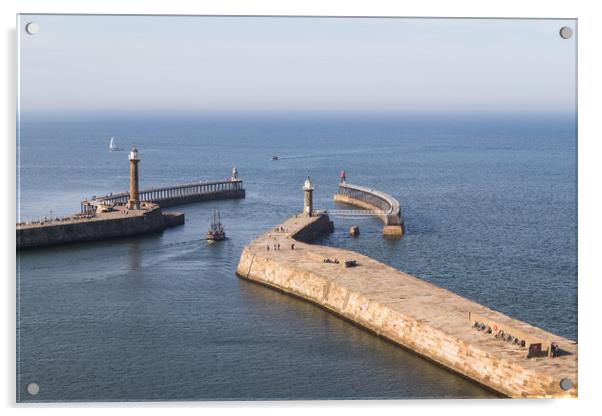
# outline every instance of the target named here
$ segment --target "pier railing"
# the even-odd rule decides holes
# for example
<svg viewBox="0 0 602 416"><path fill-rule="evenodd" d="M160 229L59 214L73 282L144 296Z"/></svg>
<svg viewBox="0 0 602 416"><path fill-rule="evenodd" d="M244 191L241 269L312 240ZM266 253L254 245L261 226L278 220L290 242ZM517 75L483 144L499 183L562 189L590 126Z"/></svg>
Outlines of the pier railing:
<svg viewBox="0 0 602 416"><path fill-rule="evenodd" d="M211 181L202 181L172 186L146 189L139 192L139 200L142 202L149 202L158 204L161 206L170 206L213 199L242 198L246 195L243 186L243 181L240 179L227 179L229 180ZM129 198L129 192L121 192L123 193L111 194L82 201L81 206L81 213L95 211L98 205L115 205L126 204Z"/></svg>
<svg viewBox="0 0 602 416"><path fill-rule="evenodd" d="M350 184L346 182L340 182L338 189L337 194L356 200L361 201L378 209L372 211L372 215L378 211L378 215L386 225L399 225L403 224L399 203L395 198L387 194L371 188Z"/></svg>
<svg viewBox="0 0 602 416"><path fill-rule="evenodd" d="M325 212L330 216L335 217L349 218L358 217L375 217L373 216L379 217L387 214L387 212L383 210L369 210L365 209L359 210L348 210L330 209Z"/></svg>

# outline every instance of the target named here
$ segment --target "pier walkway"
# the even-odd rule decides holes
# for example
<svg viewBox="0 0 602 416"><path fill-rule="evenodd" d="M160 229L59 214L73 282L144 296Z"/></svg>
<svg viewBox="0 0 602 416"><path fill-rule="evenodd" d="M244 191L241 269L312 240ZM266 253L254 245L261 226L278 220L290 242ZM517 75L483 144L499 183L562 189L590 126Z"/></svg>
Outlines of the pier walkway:
<svg viewBox="0 0 602 416"><path fill-rule="evenodd" d="M231 178L226 180L210 181L202 181L172 186L146 189L139 192L139 198L141 202L148 202L157 204L163 207L171 206L216 199L232 199L245 197L245 191L243 187L243 180L236 178ZM129 192L121 192L123 193L112 194L85 200L81 202L81 212L86 213L95 211L98 205L123 205L127 203L129 196Z"/></svg>
<svg viewBox="0 0 602 416"><path fill-rule="evenodd" d="M361 217L380 217L387 214L387 212L383 210L370 210L366 209L362 210L346 210L332 209L327 211L327 215L334 217L346 218Z"/></svg>
<svg viewBox="0 0 602 416"><path fill-rule="evenodd" d="M577 397L577 343L508 316L355 252L306 243L333 229L326 213L310 217L298 214L259 237L244 248L237 269L239 277L270 287L311 302L369 331L506 396L513 397ZM345 260L353 260L352 267L346 267Z"/></svg>
<svg viewBox="0 0 602 416"><path fill-rule="evenodd" d="M145 201L138 209L128 209L123 205L117 205L106 211L95 213L79 213L67 217L46 219L39 221L30 221L16 224L16 250L47 246L89 242L163 232L166 228L184 224L184 213L163 212L159 206Z"/></svg>
<svg viewBox="0 0 602 416"><path fill-rule="evenodd" d="M351 184L343 181L339 183L338 190L334 196L334 201L361 207L368 211L365 215L376 216L381 219L384 224L383 234L387 235L400 236L404 234L404 224L399 204L397 200L390 195L374 189L362 186ZM352 214L345 215L345 210L330 210L329 213L333 213L333 216L360 216L355 210L348 210Z"/></svg>

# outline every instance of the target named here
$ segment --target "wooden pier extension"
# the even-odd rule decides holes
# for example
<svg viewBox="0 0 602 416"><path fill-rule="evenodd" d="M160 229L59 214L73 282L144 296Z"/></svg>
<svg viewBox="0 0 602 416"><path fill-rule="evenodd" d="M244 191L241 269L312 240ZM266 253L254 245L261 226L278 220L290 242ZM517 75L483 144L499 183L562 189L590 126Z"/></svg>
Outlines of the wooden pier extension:
<svg viewBox="0 0 602 416"><path fill-rule="evenodd" d="M226 180L210 181L202 181L173 186L157 188L153 188L140 191L138 192L140 202L149 202L157 204L163 207L171 206L217 199L236 199L245 197L245 191L242 180L237 178L231 178ZM123 205L127 203L129 196L128 191L123 193L113 194L93 198L89 200L85 200L81 202L81 212L86 213L95 211L98 205Z"/></svg>

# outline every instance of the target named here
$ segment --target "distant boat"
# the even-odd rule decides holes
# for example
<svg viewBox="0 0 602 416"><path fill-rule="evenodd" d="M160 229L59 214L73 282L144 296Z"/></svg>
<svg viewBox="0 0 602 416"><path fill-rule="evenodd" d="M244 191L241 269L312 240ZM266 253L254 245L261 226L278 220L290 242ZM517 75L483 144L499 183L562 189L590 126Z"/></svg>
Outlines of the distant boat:
<svg viewBox="0 0 602 416"><path fill-rule="evenodd" d="M121 151L124 150L116 146L115 142L114 137L111 137L110 142L109 149L111 152L114 151Z"/></svg>
<svg viewBox="0 0 602 416"><path fill-rule="evenodd" d="M272 159L273 160L277 160L280 158L277 156L272 156L271 160Z"/></svg>
<svg viewBox="0 0 602 416"><path fill-rule="evenodd" d="M225 239L226 235L222 224L220 218L219 210L215 210L213 214L211 223L209 231L208 231L206 239L212 241L220 241Z"/></svg>

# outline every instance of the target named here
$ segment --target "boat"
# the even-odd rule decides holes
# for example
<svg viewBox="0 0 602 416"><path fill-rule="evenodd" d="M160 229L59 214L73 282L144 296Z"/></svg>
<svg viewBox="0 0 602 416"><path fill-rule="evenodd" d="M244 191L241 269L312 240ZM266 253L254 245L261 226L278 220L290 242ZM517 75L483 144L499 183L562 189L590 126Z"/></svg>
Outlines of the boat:
<svg viewBox="0 0 602 416"><path fill-rule="evenodd" d="M226 235L223 226L221 222L219 211L215 210L213 214L211 223L209 231L208 231L206 239L212 241L220 241L225 239Z"/></svg>
<svg viewBox="0 0 602 416"><path fill-rule="evenodd" d="M277 156L272 156L271 160L272 159L273 160L277 160L280 158Z"/></svg>
<svg viewBox="0 0 602 416"><path fill-rule="evenodd" d="M111 137L110 142L109 149L111 152L114 151L122 151L123 149L116 146L115 142L114 137Z"/></svg>

